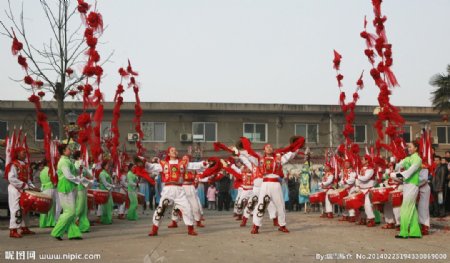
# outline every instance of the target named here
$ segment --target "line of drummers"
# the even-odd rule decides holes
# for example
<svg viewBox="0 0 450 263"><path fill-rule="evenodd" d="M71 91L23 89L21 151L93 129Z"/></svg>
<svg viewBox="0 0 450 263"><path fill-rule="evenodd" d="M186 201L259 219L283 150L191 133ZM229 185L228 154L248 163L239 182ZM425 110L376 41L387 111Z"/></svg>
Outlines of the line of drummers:
<svg viewBox="0 0 450 263"><path fill-rule="evenodd" d="M45 160L40 163L41 169L39 177L41 184L41 189L35 187L29 175L24 149L16 149L14 159L11 164L11 168L8 173L9 187L8 185L9 205L11 214L10 227L10 237L20 238L24 235L32 235L36 233L29 229L29 212L40 213L39 228L53 228L51 235L57 239L62 240L62 236L67 232L69 239L82 239L82 233L89 232L91 224L88 218L89 211L95 210L98 218L96 223L105 224L112 224L113 210L115 204L118 208L118 219L127 219L133 221L138 219L137 207L145 204L145 196L138 191L140 179L136 174L136 169L144 169L144 162L138 163L125 163L117 177L117 172L112 172L112 161L106 160L95 167L86 167L79 151L73 151L64 144L58 149L61 157L58 162L57 166L58 184L52 182Z"/></svg>
<svg viewBox="0 0 450 263"><path fill-rule="evenodd" d="M375 171L372 157L367 154L361 158L361 167L352 167L353 160L345 159L342 167L333 167L328 163L324 164L325 175L319 184L321 191L311 194L310 199L311 204L321 204L325 208L320 218L334 219L334 207L338 206L343 212L339 221L374 227L380 222L382 212L385 224L380 228L385 229L395 229L400 232L394 237L399 238L419 238L429 233L430 219L429 213L430 187L428 183L429 170L422 166L422 160L418 153L418 143L414 142L407 145L409 156L397 162L394 157L390 158L386 169L379 168Z"/></svg>

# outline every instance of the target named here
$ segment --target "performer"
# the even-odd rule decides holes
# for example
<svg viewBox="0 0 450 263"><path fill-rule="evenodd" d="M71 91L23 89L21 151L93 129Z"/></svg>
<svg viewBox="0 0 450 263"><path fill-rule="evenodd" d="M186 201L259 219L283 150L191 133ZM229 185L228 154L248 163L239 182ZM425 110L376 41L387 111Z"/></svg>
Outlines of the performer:
<svg viewBox="0 0 450 263"><path fill-rule="evenodd" d="M375 183L374 178L374 171L372 162L372 158L368 155L366 155L361 159L362 167L359 172L356 183L356 192L360 191L365 194L364 211L366 218L361 217L359 225L363 225L367 223L367 227L375 227L375 216L373 210L372 204L369 195L369 190L373 188Z"/></svg>
<svg viewBox="0 0 450 263"><path fill-rule="evenodd" d="M356 173L353 169L352 167L351 160L347 159L345 159L344 164L344 169L341 171L340 175L341 181L340 179L339 185L344 188L346 188L349 193L350 194L354 192L355 192ZM342 219L338 220L341 221L347 221L352 223L356 221L355 214L355 210L353 209L349 209L351 210L344 210Z"/></svg>
<svg viewBox="0 0 450 263"><path fill-rule="evenodd" d="M68 144L62 144L58 146L58 150L61 157L60 158L57 165L58 183L57 188L59 195L60 201L63 211L51 233L52 236L61 241L65 232L68 232L69 239L82 239L81 231L75 223L75 203L77 191L77 185L81 183L85 185L89 183L83 176L82 178L75 176L77 171L73 163L69 158L71 155L71 150L68 146Z"/></svg>
<svg viewBox="0 0 450 263"><path fill-rule="evenodd" d="M115 187L112 183L112 179L108 172L110 169L110 161L108 160L104 160L101 165L102 169L102 170L99 176L100 189L109 191L109 197L107 203L106 203L102 205L101 204L102 210L100 221L101 224L112 224L112 218L113 202L111 192Z"/></svg>
<svg viewBox="0 0 450 263"><path fill-rule="evenodd" d="M138 219L138 215L137 211L138 203L137 192L139 187L138 184L138 177L133 173L132 168L132 164L130 164L127 175L126 179L127 183L128 196L129 200L129 206L127 216L127 220L134 221ZM134 160L134 165L142 168L144 167L144 163L139 157L135 157Z"/></svg>
<svg viewBox="0 0 450 263"><path fill-rule="evenodd" d="M429 235L430 220L430 216L429 209L431 189L428 183L429 170L425 168L420 171L419 178L419 198L418 205L417 209L418 209L419 222L421 227L421 231L422 235Z"/></svg>
<svg viewBox="0 0 450 263"><path fill-rule="evenodd" d="M120 193L127 195L127 189L128 185L127 184L127 180L129 169L129 165L128 163L124 163L121 169L121 172L119 178ZM121 204L120 204L118 208L119 212L118 219L125 219L127 201L125 201Z"/></svg>
<svg viewBox="0 0 450 263"><path fill-rule="evenodd" d="M56 223L55 216L55 211L56 201L54 197L57 195L57 190L56 192L55 186L51 180L49 173L49 168L45 159L44 158L41 162L41 163L45 167L41 170L40 175L41 187L41 191L45 194L52 197L52 205L50 209L47 214L40 214L39 227L41 228L54 227Z"/></svg>
<svg viewBox="0 0 450 263"><path fill-rule="evenodd" d="M389 201L384 204L383 211L386 224L381 229L392 229L399 228L400 224L400 207L393 207L391 202ZM402 180L396 177L395 168L395 157L391 157L390 162L387 169L386 168L386 173L387 177L385 177L384 186L391 187L395 190L403 191Z"/></svg>
<svg viewBox="0 0 450 263"><path fill-rule="evenodd" d="M24 161L26 157L26 149L22 147L16 147L14 150L14 154L13 159L6 171L9 170L7 179L9 183L8 188L8 201L10 213L10 238L20 238L24 235L32 235L36 233L28 229L29 213L23 214L19 202L22 192L27 189L38 191L32 183L28 171L27 165ZM18 232L19 226L21 229L21 233Z"/></svg>
<svg viewBox="0 0 450 263"><path fill-rule="evenodd" d="M76 203L76 223L82 233L89 232L90 230L90 223L88 217L88 213L89 211L87 201L87 191L86 187L82 184L78 184L77 188ZM92 180L93 178L88 168L83 165L83 161L81 158L81 151L77 151L73 154L73 158L75 161L74 165L76 170L80 176L86 178L86 180Z"/></svg>
<svg viewBox="0 0 450 263"><path fill-rule="evenodd" d="M406 170L395 175L399 178L403 178L404 182L403 187L403 201L400 210L400 233L394 237L398 238L421 238L421 232L418 219L418 213L416 207L416 201L419 191L418 184L419 186L419 174L421 169L422 161L417 152L419 145L416 141L408 144L408 154L410 155L400 162L400 166Z"/></svg>
<svg viewBox="0 0 450 263"><path fill-rule="evenodd" d="M259 159L259 164L258 166L262 173L263 177L263 182L261 186L260 193L258 198L257 209L253 211L253 227L251 231L252 234L259 234L259 229L262 225L262 219L269 203L273 201L278 217L278 223L280 226L277 230L287 233L290 231L286 228L285 215L285 205L281 188L280 179L284 176L282 166L295 157L298 151L298 149L302 147L304 143L304 138L297 139L297 142L282 151L277 151L275 152L270 144L266 144L264 147L264 156L258 156L251 148L245 137L244 140L243 145L246 149L248 153Z"/></svg>
<svg viewBox="0 0 450 263"><path fill-rule="evenodd" d="M319 186L322 190L326 191L325 205L325 210L320 217L323 218L333 218L332 204L329 200L328 195L330 194L330 190L333 189L334 174L333 174L331 165L329 163L325 163L324 168L325 173Z"/></svg>
<svg viewBox="0 0 450 263"><path fill-rule="evenodd" d="M192 211L184 189L182 186L183 179L187 170L200 170L207 167L206 162L188 162L185 160L178 160L178 153L175 147L169 147L167 151L168 160L157 163L147 163L145 164L147 172L156 172L163 173L165 185L162 191L159 204L153 215L153 226L149 236L156 236L158 233L158 229L161 218L163 217L168 205L173 203L175 207L181 210L184 223L188 226L188 235L197 235L194 229Z"/></svg>

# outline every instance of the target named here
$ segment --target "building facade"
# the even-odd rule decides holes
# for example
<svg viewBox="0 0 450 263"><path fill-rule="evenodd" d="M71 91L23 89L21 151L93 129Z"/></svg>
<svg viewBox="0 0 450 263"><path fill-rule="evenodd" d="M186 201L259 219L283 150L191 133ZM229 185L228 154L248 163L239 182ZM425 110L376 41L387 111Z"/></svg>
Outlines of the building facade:
<svg viewBox="0 0 450 263"><path fill-rule="evenodd" d="M226 144L235 144L241 135L251 139L256 149L262 149L264 144L270 143L277 147L282 147L288 144L291 136L296 135L303 135L315 158L321 158L327 148L336 148L343 140L342 132L345 121L339 105L298 105L274 104L205 103L143 102L141 106L143 110L141 121L145 136L143 141L149 155L166 149L170 146L175 146L183 152L189 150L201 156L209 156L213 154L213 142L220 141ZM450 149L450 125L445 121L430 107L400 107L401 113L405 119L404 134L405 140L408 142L420 136L421 129L426 125L431 127L433 138L437 153L441 154ZM36 124L36 117L33 105L26 101L0 101L0 140L5 138L8 130L21 127L27 135L29 146L34 148L41 149L43 144L43 132ZM376 106L357 106L356 110L354 142L359 143L362 149L373 144L376 139L376 132L373 126L376 120ZM134 127L134 102L125 102L121 109L121 117L119 121L120 140L130 152L135 151L134 142L137 136ZM58 125L55 102L43 102L43 107L48 116L55 138L58 133ZM105 105L104 120L101 127L102 136L109 136L114 103L108 101ZM66 102L65 107L67 114L77 115L82 112L82 102Z"/></svg>

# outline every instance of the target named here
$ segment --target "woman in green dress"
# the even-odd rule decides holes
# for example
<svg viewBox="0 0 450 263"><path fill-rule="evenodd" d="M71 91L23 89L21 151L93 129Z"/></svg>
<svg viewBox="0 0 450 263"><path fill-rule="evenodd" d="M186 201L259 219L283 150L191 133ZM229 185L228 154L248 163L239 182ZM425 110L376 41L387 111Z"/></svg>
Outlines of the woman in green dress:
<svg viewBox="0 0 450 263"><path fill-rule="evenodd" d="M403 178L403 201L400 210L400 233L394 237L399 238L420 238L422 237L416 205L416 201L419 191L419 175L422 165L422 161L417 152L419 146L418 142L413 142L408 144L408 150L409 156L400 162L400 167L404 168L404 172L396 173L396 177Z"/></svg>
<svg viewBox="0 0 450 263"><path fill-rule="evenodd" d="M58 182L57 189L60 201L63 211L51 233L52 236L61 241L63 236L67 231L69 239L82 239L81 231L75 223L75 205L77 190L77 185L81 183L85 184L88 183L86 179L78 177L76 169L73 163L69 157L71 156L71 150L66 143L58 146L58 150L61 156L57 166Z"/></svg>
<svg viewBox="0 0 450 263"><path fill-rule="evenodd" d="M44 214L40 214L39 227L41 228L54 227L56 223L55 216L55 211L56 201L54 197L57 193L54 185L52 181L51 180L49 173L49 167L48 167L45 159L41 161L40 165L43 165L44 167L40 172L41 189L42 193L43 193L51 197L52 197L52 205L48 213Z"/></svg>
<svg viewBox="0 0 450 263"><path fill-rule="evenodd" d="M101 166L102 170L99 176L99 185L101 190L105 190L109 191L109 197L107 203L101 205L102 209L102 213L100 219L100 223L103 224L112 224L113 201L112 197L111 192L115 187L112 183L112 179L109 173L110 169L110 161L108 160L104 160L106 161L103 161Z"/></svg>
<svg viewBox="0 0 450 263"><path fill-rule="evenodd" d="M128 196L130 203L127 216L127 220L134 221L138 219L137 209L138 205L137 192L138 182L138 178L132 171L132 164L130 164L128 173L127 174L127 184ZM137 161L142 163L141 159L136 159L139 160ZM135 160L135 165L137 165L136 161Z"/></svg>

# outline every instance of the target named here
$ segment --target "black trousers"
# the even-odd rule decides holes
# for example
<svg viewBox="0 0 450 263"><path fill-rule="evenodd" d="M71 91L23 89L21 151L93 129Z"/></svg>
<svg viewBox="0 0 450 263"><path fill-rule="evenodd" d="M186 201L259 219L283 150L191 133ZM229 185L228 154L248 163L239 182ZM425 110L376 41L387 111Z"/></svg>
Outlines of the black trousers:
<svg viewBox="0 0 450 263"><path fill-rule="evenodd" d="M227 192L219 192L218 195L218 210L221 211L224 209L227 211L229 211L230 207L230 194Z"/></svg>
<svg viewBox="0 0 450 263"><path fill-rule="evenodd" d="M433 197L433 201L431 205L431 209L432 216L437 217L444 217L445 215L445 198L444 200L444 204L439 205L438 202L438 192L434 192L434 190L432 193Z"/></svg>

